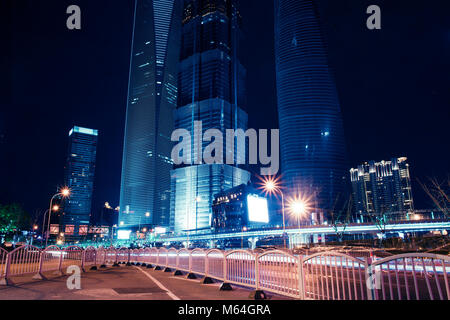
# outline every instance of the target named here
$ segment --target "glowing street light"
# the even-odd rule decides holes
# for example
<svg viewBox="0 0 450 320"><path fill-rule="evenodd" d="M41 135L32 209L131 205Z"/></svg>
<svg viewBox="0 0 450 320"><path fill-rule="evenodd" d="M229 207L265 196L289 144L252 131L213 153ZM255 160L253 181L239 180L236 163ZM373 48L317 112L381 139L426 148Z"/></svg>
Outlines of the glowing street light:
<svg viewBox="0 0 450 320"><path fill-rule="evenodd" d="M296 201L291 204L291 209L295 214L299 216L305 213L306 211L306 206L304 202L300 201Z"/></svg>
<svg viewBox="0 0 450 320"><path fill-rule="evenodd" d="M48 221L46 238L46 242L45 247L47 247L49 235L50 222L51 218L51 211L57 207L57 208L55 211L59 210L59 206L53 206L53 201L56 197L60 197L65 198L70 196L70 189L67 187L65 187L61 189L60 188L59 192L52 196L51 201L50 199L50 204L48 212Z"/></svg>
<svg viewBox="0 0 450 320"><path fill-rule="evenodd" d="M61 190L60 192L63 197L67 197L70 196L70 189L66 187L62 189Z"/></svg>
<svg viewBox="0 0 450 320"><path fill-rule="evenodd" d="M281 185L281 177L270 176L266 176L262 178L258 178L261 180L261 187L258 189L262 189L266 196L267 195L276 195L280 194L281 196L282 206L283 228L283 238L284 248L286 248L285 221L285 215L284 194Z"/></svg>
<svg viewBox="0 0 450 320"><path fill-rule="evenodd" d="M299 195L299 196L293 198L289 200L289 210L291 214L297 218L297 222L300 229L300 218L306 214L310 209L310 198L308 198L304 196Z"/></svg>
<svg viewBox="0 0 450 320"><path fill-rule="evenodd" d="M58 211L59 210L59 206L58 205L54 205L52 209L54 212Z"/></svg>

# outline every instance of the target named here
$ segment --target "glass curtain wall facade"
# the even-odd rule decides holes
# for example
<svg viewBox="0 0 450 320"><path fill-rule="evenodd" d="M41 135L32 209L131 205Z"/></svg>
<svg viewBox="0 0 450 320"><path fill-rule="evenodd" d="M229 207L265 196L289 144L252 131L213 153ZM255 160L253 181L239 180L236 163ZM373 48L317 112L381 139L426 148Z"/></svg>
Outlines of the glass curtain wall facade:
<svg viewBox="0 0 450 320"><path fill-rule="evenodd" d="M140 225L157 225L168 226L170 218L170 171L172 167L171 152L173 145L171 141L171 136L174 126L173 113L177 105L177 67L180 49L181 0L135 0L135 7L132 46L130 65L129 87L122 169L122 175L120 199L119 228L136 227Z"/></svg>
<svg viewBox="0 0 450 320"><path fill-rule="evenodd" d="M346 152L341 112L334 80L328 62L327 47L320 23L318 4L316 0L275 0L275 44L278 106L281 148L281 167L285 186L293 195L298 192L314 198L314 207L327 213L334 206L336 199L345 199L347 191L344 180L346 175Z"/></svg>
<svg viewBox="0 0 450 320"><path fill-rule="evenodd" d="M246 70L240 63L238 53L238 44L241 40L240 16L236 0L185 0L183 4L181 52L178 77L178 107L175 114L175 127L188 130L193 138L195 122L201 120L203 132L213 128L221 131L224 138L228 129L241 129L246 130L248 117L245 111L245 84ZM199 164L178 166L172 171L171 218L171 228L177 233L193 230L207 229L211 227L213 196L222 191L248 182L251 174L242 168L221 163L215 164ZM195 145L191 138L191 159L197 159L198 148L202 150L211 142L203 142L201 147Z"/></svg>
<svg viewBox="0 0 450 320"><path fill-rule="evenodd" d="M76 126L69 131L69 143L67 160L65 168L65 185L70 188L71 194L69 198L64 201L64 211L60 216L60 228L61 232L68 231L66 236L79 235L79 225L88 226L90 222L93 189L95 170L96 154L98 138L98 131L93 129L84 128Z"/></svg>

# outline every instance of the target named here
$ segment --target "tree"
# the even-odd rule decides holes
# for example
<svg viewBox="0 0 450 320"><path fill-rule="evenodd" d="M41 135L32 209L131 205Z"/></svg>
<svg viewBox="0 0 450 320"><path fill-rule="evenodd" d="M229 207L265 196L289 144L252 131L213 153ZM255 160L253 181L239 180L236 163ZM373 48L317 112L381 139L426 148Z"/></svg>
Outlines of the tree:
<svg viewBox="0 0 450 320"><path fill-rule="evenodd" d="M344 234L348 225L350 222L352 207L353 203L351 195L348 200L343 204L342 208L336 210L336 203L338 202L339 194L335 202L334 207L330 214L331 216L331 224L338 238L339 242L343 242ZM337 214L335 213L337 210Z"/></svg>
<svg viewBox="0 0 450 320"><path fill-rule="evenodd" d="M369 216L372 221L380 232L381 234L380 245L382 248L384 241L385 237L386 238L387 229L388 221L389 223L388 216L383 208L380 213L370 213Z"/></svg>
<svg viewBox="0 0 450 320"><path fill-rule="evenodd" d="M435 178L428 178L429 184L427 185L423 183L418 179L417 179L422 188L432 201L439 211L440 210L448 219L450 216L449 208L450 204L449 196L450 186L450 176L448 176L446 181L440 182Z"/></svg>
<svg viewBox="0 0 450 320"><path fill-rule="evenodd" d="M7 205L0 205L0 234L10 234L22 229L28 228L30 227L31 219L28 213L23 209L21 205L17 204L11 204Z"/></svg>

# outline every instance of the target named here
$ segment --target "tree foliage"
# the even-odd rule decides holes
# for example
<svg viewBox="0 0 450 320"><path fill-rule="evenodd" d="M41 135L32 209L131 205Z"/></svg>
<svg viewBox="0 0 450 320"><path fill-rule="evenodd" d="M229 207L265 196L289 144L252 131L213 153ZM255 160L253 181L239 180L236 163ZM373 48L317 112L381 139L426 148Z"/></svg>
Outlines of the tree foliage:
<svg viewBox="0 0 450 320"><path fill-rule="evenodd" d="M8 205L0 205L0 234L7 234L12 233L18 230L29 228L30 226L31 219L28 213L23 209L21 205L17 204L10 204Z"/></svg>

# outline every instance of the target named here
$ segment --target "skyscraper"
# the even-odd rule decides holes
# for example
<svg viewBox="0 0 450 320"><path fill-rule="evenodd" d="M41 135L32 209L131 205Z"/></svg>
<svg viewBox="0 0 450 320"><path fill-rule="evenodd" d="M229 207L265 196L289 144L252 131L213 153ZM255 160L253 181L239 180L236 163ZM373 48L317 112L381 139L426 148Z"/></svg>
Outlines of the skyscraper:
<svg viewBox="0 0 450 320"><path fill-rule="evenodd" d="M287 190L315 196L314 205L326 212L333 207L336 200L346 198L346 190L344 181L346 173L346 152L341 113L335 85L328 62L327 47L321 26L317 0L275 0L275 44L278 106L281 148L281 167Z"/></svg>
<svg viewBox="0 0 450 320"><path fill-rule="evenodd" d="M65 185L70 188L71 192L70 198L66 199L64 205L64 212L60 217L61 231L65 232L66 238L79 235L79 226L85 226L85 230L90 222L92 198L95 171L96 153L98 137L98 130L74 126L69 133L69 145L66 165L65 170Z"/></svg>
<svg viewBox="0 0 450 320"><path fill-rule="evenodd" d="M246 69L240 64L238 45L241 36L240 17L236 0L184 0L182 23L182 40L178 79L178 106L175 115L175 127L186 129L194 136L195 127L200 120L204 131L217 128L224 136L227 129L246 129L248 116L243 109L245 105L245 85ZM177 232L211 228L212 206L215 195L222 191L248 182L251 177L249 172L238 167L221 163L209 164L203 162L190 165L178 166L172 173L171 218L171 226ZM202 146L196 145L194 140L191 159L197 158L199 147L205 147L208 143L203 142Z"/></svg>
<svg viewBox="0 0 450 320"><path fill-rule="evenodd" d="M120 227L136 227L140 225L169 225L170 190L170 170L172 169L171 152L172 147L171 136L173 129L173 112L177 104L177 66L179 54L179 44L181 12L180 0L136 0L135 4L132 48L130 63L129 86L122 169L122 176L120 198L120 210L119 221Z"/></svg>
<svg viewBox="0 0 450 320"><path fill-rule="evenodd" d="M356 214L363 217L367 215L375 214L404 213L414 211L409 166L407 162L407 158L402 158L394 158L389 161L381 161L379 162L371 161L350 170L351 180L353 191L354 206Z"/></svg>

